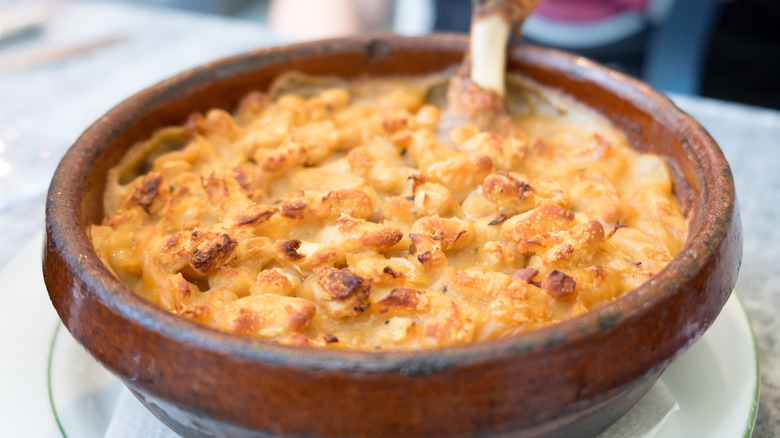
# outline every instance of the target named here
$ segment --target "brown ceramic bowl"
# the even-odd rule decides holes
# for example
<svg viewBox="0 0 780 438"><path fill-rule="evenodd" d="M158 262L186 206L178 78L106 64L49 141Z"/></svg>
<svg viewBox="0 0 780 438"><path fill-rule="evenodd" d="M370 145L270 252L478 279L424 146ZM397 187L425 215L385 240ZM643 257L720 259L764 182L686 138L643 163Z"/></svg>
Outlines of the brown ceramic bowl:
<svg viewBox="0 0 780 438"><path fill-rule="evenodd" d="M731 170L718 146L699 124L650 87L579 57L524 45L511 49L508 68L565 91L609 118L626 135L634 147L667 156L676 176L676 194L690 218L690 237L679 255L652 280L614 302L565 323L514 338L420 352L371 353L323 351L282 346L221 333L172 315L141 299L111 274L95 254L85 229L102 219L102 196L107 172L133 143L145 139L157 128L183 122L192 111L217 107L232 109L247 91L266 88L276 76L293 68L307 73L344 76L432 73L459 62L468 42L464 36L408 38L389 36L332 40L257 51L204 65L147 89L123 102L90 127L64 157L51 183L46 210L45 280L52 302L72 335L100 362L122 380L155 415L181 435L193 436L504 436L593 436L620 417L648 390L669 363L696 340L715 319L733 289L741 257L742 236Z"/></svg>

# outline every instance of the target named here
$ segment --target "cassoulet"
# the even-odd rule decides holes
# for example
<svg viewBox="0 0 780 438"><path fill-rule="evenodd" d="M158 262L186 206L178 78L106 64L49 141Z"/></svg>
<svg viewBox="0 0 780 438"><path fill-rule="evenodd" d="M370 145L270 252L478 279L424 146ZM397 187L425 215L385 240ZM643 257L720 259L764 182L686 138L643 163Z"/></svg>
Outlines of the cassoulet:
<svg viewBox="0 0 780 438"><path fill-rule="evenodd" d="M138 294L173 313L224 331L302 346L372 350L426 348L473 342L515 335L580 315L640 285L662 269L683 246L688 225L675 200L669 171L661 157L633 151L622 134L599 115L560 94L516 77L510 79L511 117L497 134L471 124L451 125L441 104L441 77L343 82L289 75L268 91L248 94L233 114L220 109L192 115L184 124L159 130L149 140L135 146L108 176L104 223L90 228L94 247L106 265Z"/></svg>

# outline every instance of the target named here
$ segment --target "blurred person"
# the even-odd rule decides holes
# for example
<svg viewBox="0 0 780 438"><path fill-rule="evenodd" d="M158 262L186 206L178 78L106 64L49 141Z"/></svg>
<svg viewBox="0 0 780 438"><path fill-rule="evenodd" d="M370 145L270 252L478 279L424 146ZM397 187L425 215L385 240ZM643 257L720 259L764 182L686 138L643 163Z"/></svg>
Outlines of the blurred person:
<svg viewBox="0 0 780 438"><path fill-rule="evenodd" d="M271 29L280 36L296 40L306 40L347 36L380 31L386 31L391 29L393 0L272 0L269 7L268 18L268 23Z"/></svg>
<svg viewBox="0 0 780 438"><path fill-rule="evenodd" d="M660 90L699 95L710 36L721 0L544 0L523 26L523 38L528 42L561 49L590 58L642 79ZM472 0L271 0L269 12L269 25L279 36L300 40L345 36L392 30L404 34L419 34L428 31L469 32ZM431 16L426 28L426 14Z"/></svg>
<svg viewBox="0 0 780 438"><path fill-rule="evenodd" d="M721 0L544 0L522 28L524 40L531 43L561 49L590 58L631 75L640 77L659 89L687 94L700 94L706 56ZM436 20L433 30L467 32L469 27L471 0L436 0Z"/></svg>
<svg viewBox="0 0 780 438"><path fill-rule="evenodd" d="M641 75L642 59L649 31L663 22L675 0L544 0L523 26L523 38L530 43L567 50L597 60L636 76ZM469 31L471 0L436 0L436 20L433 30L464 32Z"/></svg>

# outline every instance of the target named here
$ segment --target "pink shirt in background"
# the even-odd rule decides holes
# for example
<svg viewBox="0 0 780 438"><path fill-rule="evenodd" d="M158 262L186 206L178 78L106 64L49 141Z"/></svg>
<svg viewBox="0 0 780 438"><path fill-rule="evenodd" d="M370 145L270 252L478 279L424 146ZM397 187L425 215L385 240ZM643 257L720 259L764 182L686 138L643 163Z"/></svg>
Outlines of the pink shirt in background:
<svg viewBox="0 0 780 438"><path fill-rule="evenodd" d="M573 49L598 47L618 42L639 33L663 16L669 5L673 4L675 0L544 0L524 24L523 34L535 41L559 47Z"/></svg>
<svg viewBox="0 0 780 438"><path fill-rule="evenodd" d="M577 23L597 21L606 19L626 11L633 11L640 12L644 11L649 0L545 0L538 7L534 14L556 21Z"/></svg>

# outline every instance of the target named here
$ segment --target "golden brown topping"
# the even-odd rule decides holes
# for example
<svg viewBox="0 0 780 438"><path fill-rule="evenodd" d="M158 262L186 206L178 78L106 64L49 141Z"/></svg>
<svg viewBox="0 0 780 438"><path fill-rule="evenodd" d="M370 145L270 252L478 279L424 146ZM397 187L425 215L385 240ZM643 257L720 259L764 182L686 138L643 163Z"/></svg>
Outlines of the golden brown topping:
<svg viewBox="0 0 780 438"><path fill-rule="evenodd" d="M432 105L423 105L418 111L415 117L415 121L418 126L424 127L430 129L436 129L436 127L439 122L440 116L440 112L438 108Z"/></svg>
<svg viewBox="0 0 780 438"><path fill-rule="evenodd" d="M491 268L491 269L503 271L507 268L512 268L519 263L523 263L521 257L515 254L515 252L506 246L496 241L487 241L478 251L478 258L479 262Z"/></svg>
<svg viewBox="0 0 780 438"><path fill-rule="evenodd" d="M394 284L392 285L401 284L411 285L423 282L424 278L418 273L415 265L406 258L386 258L380 254L372 255L364 253L360 254L347 254L347 262L357 275L370 280L375 284L379 285Z"/></svg>
<svg viewBox="0 0 780 438"><path fill-rule="evenodd" d="M548 266L555 265L563 260L566 260L573 265L578 265L590 263L602 249L602 243L604 240L604 233L602 225L599 221L592 220L574 227L560 234L560 242L547 251L544 255L543 263ZM576 252L573 248L577 248Z"/></svg>
<svg viewBox="0 0 780 438"><path fill-rule="evenodd" d="M608 156L611 150L611 143L599 134L594 134L589 141L583 143L576 149L572 155L573 160L577 162L596 161Z"/></svg>
<svg viewBox="0 0 780 438"><path fill-rule="evenodd" d="M304 335L300 333L292 333L285 337L279 338L279 344L297 347L303 347L312 348L318 346L313 341Z"/></svg>
<svg viewBox="0 0 780 438"><path fill-rule="evenodd" d="M338 133L335 128L333 121L329 120L323 121L314 121L297 127L289 134L290 141L303 147L306 153L304 163L307 165L316 165L329 156L335 151L338 141Z"/></svg>
<svg viewBox="0 0 780 438"><path fill-rule="evenodd" d="M339 342L339 341L338 337L334 335L329 333L326 333L322 335L324 342L327 344L335 343Z"/></svg>
<svg viewBox="0 0 780 438"><path fill-rule="evenodd" d="M396 279L403 276L403 273L394 271L390 266L385 266L382 270L383 273L388 275L394 279Z"/></svg>
<svg viewBox="0 0 780 438"><path fill-rule="evenodd" d="M439 184L429 182L425 182L420 185L416 185L412 190L415 192L414 203L416 214L427 216L445 214L452 204L452 195L447 188Z"/></svg>
<svg viewBox="0 0 780 438"><path fill-rule="evenodd" d="M194 137L196 135L201 135L206 132L205 126L204 119L202 114L196 112L189 115L185 123L185 129L187 133L190 137Z"/></svg>
<svg viewBox="0 0 780 438"><path fill-rule="evenodd" d="M472 312L460 307L454 302L450 300L449 305L445 305L439 309L439 313L432 318L422 329L422 340L425 344L433 346L441 346L459 343L468 342L472 340L476 330L475 321L473 317Z"/></svg>
<svg viewBox="0 0 780 438"><path fill-rule="evenodd" d="M346 269L337 270L333 268L324 268L320 271L318 283L329 296L329 299L336 300L340 300L348 298L351 296L358 296L361 300L368 296L368 292L370 288L369 282L358 276Z"/></svg>
<svg viewBox="0 0 780 438"><path fill-rule="evenodd" d="M190 258L190 264L196 272L203 275L207 274L226 262L230 257L238 242L225 233L220 234L210 233L199 233L196 238L197 244Z"/></svg>
<svg viewBox="0 0 780 438"><path fill-rule="evenodd" d="M512 129L514 136L505 137L492 133L485 132L479 133L474 133L468 130L464 132L454 132L452 136L460 151L484 154L490 158L495 168L505 171L509 170L516 169L522 165L528 153L527 141L523 132L518 128L513 127Z"/></svg>
<svg viewBox="0 0 780 438"><path fill-rule="evenodd" d="M266 237L253 237L249 238L241 238L235 250L234 250L232 263L236 266L242 266L250 272L259 272L276 254L273 241Z"/></svg>
<svg viewBox="0 0 780 438"><path fill-rule="evenodd" d="M420 250L434 245L445 251L460 249L469 245L473 240L473 226L466 222L456 219L443 218L436 216L422 218L416 221L412 227L410 233L410 237L418 248Z"/></svg>
<svg viewBox="0 0 780 438"><path fill-rule="evenodd" d="M197 286L194 285L185 280L181 274L177 274L177 275L173 277L172 282L175 288L175 292L178 296L178 300L180 303L183 302L188 301L197 290Z"/></svg>
<svg viewBox="0 0 780 438"><path fill-rule="evenodd" d="M515 327L534 327L534 325L548 321L551 316L551 311L547 302L547 298L540 288L533 284L522 281L515 281L508 287L497 294L488 307L491 319L508 329Z"/></svg>
<svg viewBox="0 0 780 438"><path fill-rule="evenodd" d="M604 223L617 223L622 221L627 212L626 206L619 198L617 190L606 183L590 181L587 180L575 183L571 188L570 195L572 202L572 207Z"/></svg>
<svg viewBox="0 0 780 438"><path fill-rule="evenodd" d="M592 282L595 286L597 286L606 279L606 273L604 268L599 265L594 265L596 266L591 266L585 269L588 275L589 275Z"/></svg>
<svg viewBox="0 0 780 438"><path fill-rule="evenodd" d="M288 240L286 241L277 241L275 245L277 249L283 256L289 260L299 260L305 256L300 254L296 251L301 247L301 240Z"/></svg>
<svg viewBox="0 0 780 438"><path fill-rule="evenodd" d="M485 155L463 155L448 160L438 162L427 167L426 176L427 178L444 186L452 192L455 199L461 201L473 190L482 184L483 180L488 176L493 169L493 164L491 159Z"/></svg>
<svg viewBox="0 0 780 438"><path fill-rule="evenodd" d="M335 221L338 225L338 229L346 238L342 244L348 249L356 250L366 246L374 247L378 249L386 249L398 243L403 237L401 231L394 227L386 225L368 222L364 220L358 220L344 215Z"/></svg>
<svg viewBox="0 0 780 438"><path fill-rule="evenodd" d="M489 176L484 180L482 187L483 196L498 207L500 213L510 216L527 211L535 206L536 201L533 188L527 183L513 177L508 173L504 172L500 172Z"/></svg>
<svg viewBox="0 0 780 438"><path fill-rule="evenodd" d="M225 177L218 177L215 173L211 173L207 178L201 177L201 184L207 194L210 201L215 202L221 202L224 198L228 198L230 195L230 189Z"/></svg>
<svg viewBox="0 0 780 438"><path fill-rule="evenodd" d="M149 208L157 195L160 184L162 180L162 175L152 172L143 177L130 198L129 203L139 205L145 209Z"/></svg>
<svg viewBox="0 0 780 438"><path fill-rule="evenodd" d="M205 117L198 113L195 113L190 116L186 124L187 133L191 136L202 136L210 140L221 143L227 143L235 141L242 137L244 133L242 128L237 125L231 115L223 110L219 109L212 109L207 112Z"/></svg>
<svg viewBox="0 0 780 438"><path fill-rule="evenodd" d="M224 309L238 298L233 292L222 289L215 289L201 294L196 294L191 301L180 304L175 311L178 315L203 323L211 324L215 324Z"/></svg>
<svg viewBox="0 0 780 438"><path fill-rule="evenodd" d="M373 154L370 153L367 148L359 147L351 150L348 154L348 161L351 167L356 173L363 174L369 171L376 161Z"/></svg>
<svg viewBox="0 0 780 438"><path fill-rule="evenodd" d="M250 335L255 335L266 337L301 331L309 325L316 311L315 305L310 301L300 298L282 296L269 294L253 295L233 301L225 311L224 323L229 331L237 334Z"/></svg>
<svg viewBox="0 0 780 438"><path fill-rule="evenodd" d="M268 108L271 102L267 94L256 91L252 91L243 98L239 104L238 114L243 115L244 120L238 120L247 124L252 122L267 108Z"/></svg>
<svg viewBox="0 0 780 438"><path fill-rule="evenodd" d="M544 254L543 263L548 266L556 265L563 261L571 259L574 255L574 248L571 244L567 243L563 243L554 246L548 250ZM542 246L547 246L545 245L539 245Z"/></svg>
<svg viewBox="0 0 780 438"><path fill-rule="evenodd" d="M450 81L447 94L448 113L458 115L453 122L454 127L462 123L475 123L481 128L489 128L498 114L504 114L506 107L505 99L494 91L483 89L467 78L455 76Z"/></svg>
<svg viewBox="0 0 780 438"><path fill-rule="evenodd" d="M412 192L416 192L427 180L424 174L414 174L409 176L409 178L412 182Z"/></svg>
<svg viewBox="0 0 780 438"><path fill-rule="evenodd" d="M273 268L260 271L257 276L255 281L249 290L252 295L270 294L281 295L291 295L300 284L300 280L296 277L279 268Z"/></svg>
<svg viewBox="0 0 780 438"><path fill-rule="evenodd" d="M234 218L233 223L238 226L253 224L259 224L269 220L272 216L278 212L279 209L268 206L263 206L254 204L248 206L245 212L241 212Z"/></svg>
<svg viewBox="0 0 780 438"><path fill-rule="evenodd" d="M335 247L316 244L307 242L301 246L298 252L306 257L299 267L306 271L310 271L316 268L326 266L343 265L345 258L344 252Z"/></svg>
<svg viewBox="0 0 780 438"><path fill-rule="evenodd" d="M412 140L412 134L407 130L402 130L391 135L390 138L391 143L398 149L402 149L408 146Z"/></svg>
<svg viewBox="0 0 780 438"><path fill-rule="evenodd" d="M506 221L508 217L502 213L498 213L500 214L497 214L495 219L494 219L488 223L488 226L494 226L499 225Z"/></svg>
<svg viewBox="0 0 780 438"><path fill-rule="evenodd" d="M399 117L398 118L394 117L389 117L382 120L382 125L387 132L391 134L402 129L407 127L408 123L407 119Z"/></svg>
<svg viewBox="0 0 780 438"><path fill-rule="evenodd" d="M370 282L346 269L337 269L330 267L324 267L315 270L304 282L301 296L309 297L322 307L327 315L333 318L338 319L360 315L369 307L369 296L371 288Z"/></svg>
<svg viewBox="0 0 780 438"><path fill-rule="evenodd" d="M306 200L298 198L283 201L281 205L281 214L287 217L295 219L304 219L304 210L306 206Z"/></svg>
<svg viewBox="0 0 780 438"><path fill-rule="evenodd" d="M375 304L375 308L378 313L383 314L389 312L408 314L414 314L425 310L430 306L423 290L408 288L396 288L391 291L390 294Z"/></svg>
<svg viewBox="0 0 780 438"><path fill-rule="evenodd" d="M511 276L512 281L523 281L530 284L539 272L536 268L523 268L514 271Z"/></svg>
<svg viewBox="0 0 780 438"><path fill-rule="evenodd" d="M417 111L424 104L423 97L420 93L413 90L398 87L384 92L378 96L378 106L391 110L401 109L411 112Z"/></svg>
<svg viewBox="0 0 780 438"><path fill-rule="evenodd" d="M371 199L365 192L355 189L343 189L339 190L334 190L330 191L324 195L320 208L325 211L319 213L320 216L325 217L329 216L337 217L344 213L354 218L363 219L370 217L373 211L373 204Z"/></svg>
<svg viewBox="0 0 780 438"><path fill-rule="evenodd" d="M524 238L538 235L545 232L555 232L567 229L574 224L574 213L569 210L564 209L556 205L544 205L522 214L514 216L502 224L502 233L508 239L515 242L519 242Z"/></svg>
<svg viewBox="0 0 780 438"><path fill-rule="evenodd" d="M208 277L208 285L210 289L221 289L233 291L239 297L243 297L249 294L253 281L252 275L244 270L238 269L228 265L222 265Z"/></svg>
<svg viewBox="0 0 780 438"><path fill-rule="evenodd" d="M263 171L279 173L287 171L297 166L301 165L306 161L307 155L307 150L302 146L292 141L290 141L275 150L263 149L259 149L254 159L260 163L260 167Z"/></svg>
<svg viewBox="0 0 780 438"><path fill-rule="evenodd" d="M562 272L557 270L553 270L544 278L541 284L542 289L549 293L554 298L559 301L568 301L574 298L576 294L576 283L571 277Z"/></svg>
<svg viewBox="0 0 780 438"><path fill-rule="evenodd" d="M413 319L405 317L392 317L377 329L377 335L381 340L395 344L401 343L409 339L413 336L417 328L417 325Z"/></svg>
<svg viewBox="0 0 780 438"><path fill-rule="evenodd" d="M184 125L164 128L133 148L107 178L103 223L89 230L96 251L113 272L146 299L171 312L221 330L305 347L385 350L433 347L511 336L574 317L613 300L657 273L682 247L688 226L674 201L672 179L661 157L632 152L625 138L601 118L522 78L513 78L513 96L532 90L533 97L513 105L514 116L504 112L506 102L463 83L461 101L469 111L486 111L464 125L452 127L453 114L431 104L441 97L437 78L346 82L318 79L299 96L282 79L267 92L247 95L233 116L220 109L192 115ZM548 106L568 115L559 119Z"/></svg>
<svg viewBox="0 0 780 438"><path fill-rule="evenodd" d="M414 216L410 202L411 197L390 196L386 200L380 207L384 214L384 218L397 223L412 223Z"/></svg>
<svg viewBox="0 0 780 438"><path fill-rule="evenodd" d="M458 146L463 145L467 141L475 136L480 133L480 128L473 124L464 124L454 128L450 134L450 139L452 143Z"/></svg>
<svg viewBox="0 0 780 438"><path fill-rule="evenodd" d="M417 259L420 263L425 269L429 269L437 267L446 266L447 262L446 255L439 249L435 247L430 248L432 249L426 249L421 252L417 252Z"/></svg>
<svg viewBox="0 0 780 438"><path fill-rule="evenodd" d="M444 252L463 248L471 244L474 235L473 226L469 223L455 219L448 219L435 216L418 219L412 227L409 237L414 244L418 260L426 270L444 265L448 262Z"/></svg>
<svg viewBox="0 0 780 438"><path fill-rule="evenodd" d="M330 88L321 92L319 96L325 104L332 110L336 110L341 109L346 106L349 102L350 98L350 92L343 88Z"/></svg>
<svg viewBox="0 0 780 438"><path fill-rule="evenodd" d="M483 300L489 298L499 290L505 288L510 284L511 280L508 275L498 272L489 271L481 267L474 267L456 271L451 278L451 283L449 289L458 293L465 298L472 300Z"/></svg>

